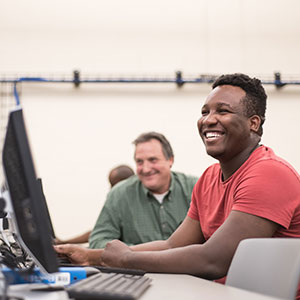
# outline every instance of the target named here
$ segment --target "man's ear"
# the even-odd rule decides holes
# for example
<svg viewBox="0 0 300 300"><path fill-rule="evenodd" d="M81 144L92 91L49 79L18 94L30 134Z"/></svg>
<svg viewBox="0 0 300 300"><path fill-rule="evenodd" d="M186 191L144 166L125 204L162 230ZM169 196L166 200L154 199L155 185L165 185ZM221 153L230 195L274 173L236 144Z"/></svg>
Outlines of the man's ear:
<svg viewBox="0 0 300 300"><path fill-rule="evenodd" d="M174 157L171 157L169 160L170 164L170 168L171 168L174 162Z"/></svg>
<svg viewBox="0 0 300 300"><path fill-rule="evenodd" d="M249 118L250 126L250 130L255 131L253 132L258 133L261 123L262 122L261 119L258 115L254 115Z"/></svg>

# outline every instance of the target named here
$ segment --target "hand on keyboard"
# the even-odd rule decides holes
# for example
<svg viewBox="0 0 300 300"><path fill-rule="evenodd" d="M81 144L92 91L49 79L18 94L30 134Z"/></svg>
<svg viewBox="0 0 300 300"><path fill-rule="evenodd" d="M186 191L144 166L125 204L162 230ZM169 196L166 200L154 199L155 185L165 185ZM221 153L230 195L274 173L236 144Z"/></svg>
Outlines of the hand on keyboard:
<svg viewBox="0 0 300 300"><path fill-rule="evenodd" d="M94 265L101 265L101 255L102 249L90 249L77 245L70 244L67 244L63 245L58 245L54 246L55 251L57 252L59 256L62 256L66 258L70 261L70 263L83 266Z"/></svg>

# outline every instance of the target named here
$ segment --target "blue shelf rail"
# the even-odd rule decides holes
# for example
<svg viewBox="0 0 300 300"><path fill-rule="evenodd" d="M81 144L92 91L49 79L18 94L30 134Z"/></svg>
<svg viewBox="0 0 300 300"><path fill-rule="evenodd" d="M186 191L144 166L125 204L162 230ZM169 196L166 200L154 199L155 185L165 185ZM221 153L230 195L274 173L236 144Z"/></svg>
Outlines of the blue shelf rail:
<svg viewBox="0 0 300 300"><path fill-rule="evenodd" d="M17 88L18 83L25 82L33 82L56 83L73 83L77 89L82 83L146 83L172 83L176 84L179 89L185 84L189 84L193 83L196 84L211 83L220 75L199 75L199 77L191 78L184 78L181 71L177 71L173 78L169 77L161 78L147 77L141 78L127 77L105 78L81 78L81 74L78 70L73 71L73 76L68 79L55 79L40 77L32 77L4 78L0 78L0 83L12 83L14 86L14 94L17 104L20 104L19 94ZM261 80L263 85L273 85L279 89L287 85L300 85L300 80L281 80L281 73L277 72L274 75L273 79L265 80Z"/></svg>

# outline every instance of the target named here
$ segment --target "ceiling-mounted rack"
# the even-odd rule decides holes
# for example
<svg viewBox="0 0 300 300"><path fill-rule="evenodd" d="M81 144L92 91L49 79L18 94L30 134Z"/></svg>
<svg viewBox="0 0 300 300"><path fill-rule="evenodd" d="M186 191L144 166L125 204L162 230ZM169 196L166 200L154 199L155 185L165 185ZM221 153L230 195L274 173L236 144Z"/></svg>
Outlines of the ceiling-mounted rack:
<svg viewBox="0 0 300 300"><path fill-rule="evenodd" d="M80 71L74 69L72 76L65 78L50 78L31 76L10 77L8 78L4 76L0 78L0 83L14 83L14 94L18 105L19 103L19 98L17 88L17 84L21 82L33 82L56 83L73 83L77 89L82 83L175 83L179 89L185 84L189 84L191 83L198 84L207 83L211 83L220 75L212 75L204 74L197 77L191 78L184 78L182 72L183 71L177 71L174 77L115 77L82 77ZM264 79L260 77L262 84L267 85L273 85L279 89L287 85L300 85L300 80L282 80L280 72L275 72L272 79Z"/></svg>

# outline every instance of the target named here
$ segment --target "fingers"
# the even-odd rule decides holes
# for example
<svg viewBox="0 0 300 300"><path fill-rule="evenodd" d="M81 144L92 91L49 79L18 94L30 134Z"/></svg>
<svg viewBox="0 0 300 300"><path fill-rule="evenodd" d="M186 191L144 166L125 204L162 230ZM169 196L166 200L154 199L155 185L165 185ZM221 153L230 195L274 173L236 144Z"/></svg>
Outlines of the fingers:
<svg viewBox="0 0 300 300"><path fill-rule="evenodd" d="M53 245L54 249L57 253L64 254L69 254L70 252L70 247L67 245L54 245L54 247Z"/></svg>
<svg viewBox="0 0 300 300"><path fill-rule="evenodd" d="M56 245L63 244L65 243L61 240L57 238L53 239L53 243Z"/></svg>
<svg viewBox="0 0 300 300"><path fill-rule="evenodd" d="M108 249L115 246L115 247L119 245L125 245L124 243L119 240L113 240L109 242L106 244L105 250L106 249Z"/></svg>

